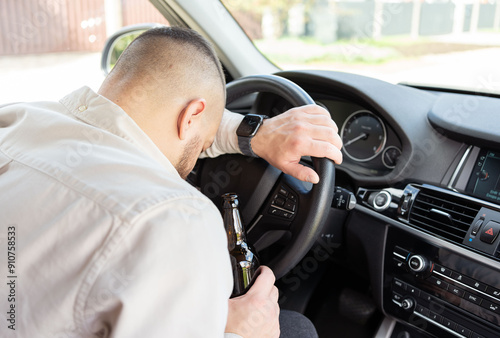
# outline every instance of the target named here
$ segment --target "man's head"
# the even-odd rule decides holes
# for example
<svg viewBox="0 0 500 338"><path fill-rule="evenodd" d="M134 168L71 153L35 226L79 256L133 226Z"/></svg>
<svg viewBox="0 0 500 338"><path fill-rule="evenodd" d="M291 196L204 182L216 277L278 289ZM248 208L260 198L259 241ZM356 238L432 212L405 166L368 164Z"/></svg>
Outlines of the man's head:
<svg viewBox="0 0 500 338"><path fill-rule="evenodd" d="M194 165L198 155L212 143L223 113L225 102L225 79L220 63L212 47L202 36L191 30L173 27L152 28L134 40L121 56L113 69L101 86L99 93L122 107L153 141L172 163L182 177L186 177Z"/></svg>

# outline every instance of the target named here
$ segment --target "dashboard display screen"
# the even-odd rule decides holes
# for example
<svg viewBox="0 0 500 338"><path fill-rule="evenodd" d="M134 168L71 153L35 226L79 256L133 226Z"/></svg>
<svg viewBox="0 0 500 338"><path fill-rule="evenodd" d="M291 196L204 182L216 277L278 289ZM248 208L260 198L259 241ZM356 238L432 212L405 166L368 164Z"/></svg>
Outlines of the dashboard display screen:
<svg viewBox="0 0 500 338"><path fill-rule="evenodd" d="M483 150L479 154L467 187L467 192L477 197L500 204L500 152L498 152L487 150Z"/></svg>

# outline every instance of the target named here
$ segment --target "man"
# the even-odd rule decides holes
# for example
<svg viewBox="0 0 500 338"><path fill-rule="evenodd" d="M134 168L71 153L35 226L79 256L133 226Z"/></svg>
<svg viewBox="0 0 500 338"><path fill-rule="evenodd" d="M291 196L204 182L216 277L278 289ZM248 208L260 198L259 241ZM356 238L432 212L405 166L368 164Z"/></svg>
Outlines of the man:
<svg viewBox="0 0 500 338"><path fill-rule="evenodd" d="M0 308L4 317L0 326L3 337L72 337L219 337L225 332L248 337L275 337L279 335L277 293L272 272L265 266L252 288L245 296L227 301L233 287L225 234L219 212L209 200L184 180L202 152L214 156L224 152L239 152L235 131L241 121L241 116L224 111L225 85L220 65L211 46L194 31L176 28L158 28L147 32L135 40L123 54L97 94L85 87L56 102L8 105L0 108L0 176L2 223L8 255L0 264L10 269L0 292ZM301 179L316 183L318 179L316 172L297 163L302 155L328 157L340 163L340 143L336 127L327 112L316 106L305 106L266 121L251 142L253 151L277 167Z"/></svg>

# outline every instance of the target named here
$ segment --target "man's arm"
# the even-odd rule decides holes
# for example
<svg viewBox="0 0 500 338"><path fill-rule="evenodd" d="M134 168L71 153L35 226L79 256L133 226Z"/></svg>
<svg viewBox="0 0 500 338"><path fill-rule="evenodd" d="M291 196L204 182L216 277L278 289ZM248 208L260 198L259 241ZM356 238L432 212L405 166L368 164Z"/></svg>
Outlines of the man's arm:
<svg viewBox="0 0 500 338"><path fill-rule="evenodd" d="M231 112L229 110L225 110L213 144L206 151L201 154L200 158L211 157L216 157L224 154L239 153L241 154L238 144L238 140L237 138L236 131L239 125L243 119L243 115Z"/></svg>
<svg viewBox="0 0 500 338"><path fill-rule="evenodd" d="M308 105L291 109L284 113L270 119L266 119L251 142L252 150L258 155L280 170L301 180L315 183L319 182L319 177L315 171L298 163L302 156L327 157L339 165L342 161L342 155L341 150L342 142L338 133L338 128L328 112L324 109L316 105ZM215 157L225 153L240 153L236 134L236 130L244 116L233 113L226 110L225 112L214 143L202 156Z"/></svg>
<svg viewBox="0 0 500 338"><path fill-rule="evenodd" d="M85 312L78 318L90 333L107 332L112 337L203 337L218 338L223 336L228 314L228 298L232 290L232 278L231 267L227 250L227 239L220 214L216 207L206 199L197 197L189 198L184 197L160 204L147 210L131 224L123 225L124 238L119 243L112 234L111 242L99 257L102 262L96 265L90 273L79 299L86 301ZM89 285L90 279L94 274L98 274L96 281Z"/></svg>

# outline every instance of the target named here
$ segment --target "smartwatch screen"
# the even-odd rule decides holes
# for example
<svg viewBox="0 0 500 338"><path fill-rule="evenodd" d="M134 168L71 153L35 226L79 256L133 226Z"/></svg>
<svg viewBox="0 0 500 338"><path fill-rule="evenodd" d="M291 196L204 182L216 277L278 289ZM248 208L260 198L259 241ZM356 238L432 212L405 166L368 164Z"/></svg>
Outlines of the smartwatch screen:
<svg viewBox="0 0 500 338"><path fill-rule="evenodd" d="M262 117L257 115L246 115L237 130L237 134L238 136L249 137L253 136L256 130L257 126L261 123L262 119Z"/></svg>

